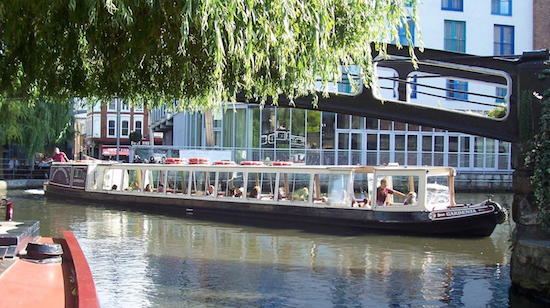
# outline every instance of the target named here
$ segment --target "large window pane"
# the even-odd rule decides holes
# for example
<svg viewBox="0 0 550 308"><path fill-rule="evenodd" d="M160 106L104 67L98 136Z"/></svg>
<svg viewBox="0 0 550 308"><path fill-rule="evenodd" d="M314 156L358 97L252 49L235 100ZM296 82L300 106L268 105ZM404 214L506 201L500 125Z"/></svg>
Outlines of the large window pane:
<svg viewBox="0 0 550 308"><path fill-rule="evenodd" d="M245 133L247 124L246 117L246 109L240 108L242 109L237 109L235 115L235 125L234 125L237 132L241 132L242 133L234 134L235 142L235 147L246 147L246 140L247 134Z"/></svg>
<svg viewBox="0 0 550 308"><path fill-rule="evenodd" d="M398 151L404 151L405 149L405 135L396 135L395 138L395 150Z"/></svg>
<svg viewBox="0 0 550 308"><path fill-rule="evenodd" d="M349 115L339 114L337 116L337 128L342 129L349 129L350 127L350 117Z"/></svg>
<svg viewBox="0 0 550 308"><path fill-rule="evenodd" d="M319 148L320 144L320 135L321 117L321 113L322 112L318 111L306 110L307 118L307 144L313 149Z"/></svg>
<svg viewBox="0 0 550 308"><path fill-rule="evenodd" d="M233 109L228 109L225 113L223 117L223 146L226 147L232 147L233 145L233 137L235 136L233 128L234 118L234 114Z"/></svg>
<svg viewBox="0 0 550 308"><path fill-rule="evenodd" d="M261 134L261 122L260 109L256 107L252 108L250 108L252 123L251 132L252 130L252 147L255 148L259 148L261 142L262 146L263 147L265 143L266 145L267 143L267 136L265 136L265 139L263 134Z"/></svg>
<svg viewBox="0 0 550 308"><path fill-rule="evenodd" d="M322 145L323 149L335 149L335 114L328 112L322 112Z"/></svg>
<svg viewBox="0 0 550 308"><path fill-rule="evenodd" d="M349 149L349 134L347 133L339 133L338 136L338 149L342 149L347 150Z"/></svg>
<svg viewBox="0 0 550 308"><path fill-rule="evenodd" d="M352 116L352 129L364 129L365 127L365 118L360 116Z"/></svg>

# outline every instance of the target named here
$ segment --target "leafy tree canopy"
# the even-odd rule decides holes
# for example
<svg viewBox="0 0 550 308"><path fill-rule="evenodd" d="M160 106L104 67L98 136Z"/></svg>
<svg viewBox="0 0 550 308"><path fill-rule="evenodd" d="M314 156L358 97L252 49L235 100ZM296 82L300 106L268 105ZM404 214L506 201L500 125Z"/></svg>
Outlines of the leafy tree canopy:
<svg viewBox="0 0 550 308"><path fill-rule="evenodd" d="M314 93L314 83L318 78L325 82L339 80L341 65L355 64L360 66L364 77L368 79L373 53L385 50L384 41L398 41L398 29L409 14L416 18L416 0L190 0L186 1L140 0L0 0L0 99L64 101L72 97L108 99L115 97L122 97L151 106L170 104L177 98L178 108L201 110L218 102L234 101L238 93L244 93L246 97L262 101L283 94L291 98ZM406 3L412 3L411 12L407 13Z"/></svg>

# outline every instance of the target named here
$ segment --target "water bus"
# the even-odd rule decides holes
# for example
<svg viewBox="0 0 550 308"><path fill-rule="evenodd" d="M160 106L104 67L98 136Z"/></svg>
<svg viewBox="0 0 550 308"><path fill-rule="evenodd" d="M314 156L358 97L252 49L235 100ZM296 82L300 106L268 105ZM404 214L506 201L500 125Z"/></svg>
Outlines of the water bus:
<svg viewBox="0 0 550 308"><path fill-rule="evenodd" d="M92 275L86 259L77 240L71 231L64 231L61 238L40 237L39 233L40 225L38 221L13 221L13 202L7 198L0 200L0 206L6 208L6 220L0 222L0 301L3 307L100 307Z"/></svg>
<svg viewBox="0 0 550 308"><path fill-rule="evenodd" d="M455 202L454 184L455 170L450 167L405 166L394 165L380 166L322 166L298 165L291 162L278 162L244 161L239 164L229 161L210 161L205 158L169 158L162 164L152 164L85 161L52 164L49 181L44 184L45 196L54 196L85 199L98 202L123 203L132 206L179 208L184 213L218 214L248 217L256 221L263 219L278 219L297 222L352 227L414 235L462 237L481 237L491 235L497 224L506 221L507 211L490 198L474 204L459 204ZM383 181L386 187L379 187Z"/></svg>

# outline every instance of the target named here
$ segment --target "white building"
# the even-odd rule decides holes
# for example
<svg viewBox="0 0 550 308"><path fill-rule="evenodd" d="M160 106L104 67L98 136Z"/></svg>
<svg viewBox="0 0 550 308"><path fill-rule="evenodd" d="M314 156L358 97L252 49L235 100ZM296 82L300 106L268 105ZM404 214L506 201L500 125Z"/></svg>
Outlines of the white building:
<svg viewBox="0 0 550 308"><path fill-rule="evenodd" d="M319 111L269 107L262 109L255 105L237 104L236 111L229 110L221 114L202 113L183 113L171 114L161 110L152 111L152 130L164 132L164 144L190 149L217 149L232 150L234 161L249 160L289 160L314 164L381 164L393 162L412 165L436 165L455 166L459 174L459 180L483 182L489 186L511 185L511 143L486 138L409 124ZM420 33L424 47L483 56L500 56L517 55L533 49L533 23L534 5L549 5L536 0L423 0L419 5L419 25L413 28L413 42L418 46ZM436 106L452 105L451 109L484 113L506 100L497 98L482 98L479 103L468 103L477 100L460 91L483 93L504 98L508 90L491 85L471 83L457 78L429 81L441 88L436 98L425 95L415 87L411 87L409 98L421 104ZM381 95L390 100L393 94L390 83ZM346 85L339 85L339 91L346 91ZM381 71L380 76L393 73ZM422 79L420 71L414 78ZM405 36L402 30L402 43Z"/></svg>

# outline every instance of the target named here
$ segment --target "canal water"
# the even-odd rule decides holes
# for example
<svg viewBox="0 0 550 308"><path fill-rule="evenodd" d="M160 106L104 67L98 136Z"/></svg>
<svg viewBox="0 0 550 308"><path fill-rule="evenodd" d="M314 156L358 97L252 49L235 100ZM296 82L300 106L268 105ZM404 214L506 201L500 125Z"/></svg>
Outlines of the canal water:
<svg viewBox="0 0 550 308"><path fill-rule="evenodd" d="M490 237L473 239L452 239L376 234L327 226L292 226L263 221L248 223L211 217L207 220L182 213L171 213L155 211L137 211L115 204L99 204L45 197L42 190L11 190L6 193L15 203L15 220L40 220L42 236L61 236L63 230L73 230L89 262L102 307L444 307L543 307L541 303L510 291L511 284L509 273L511 222L499 225ZM458 202L470 202L484 198L484 195L460 195ZM510 206L511 195L496 195L495 200Z"/></svg>

